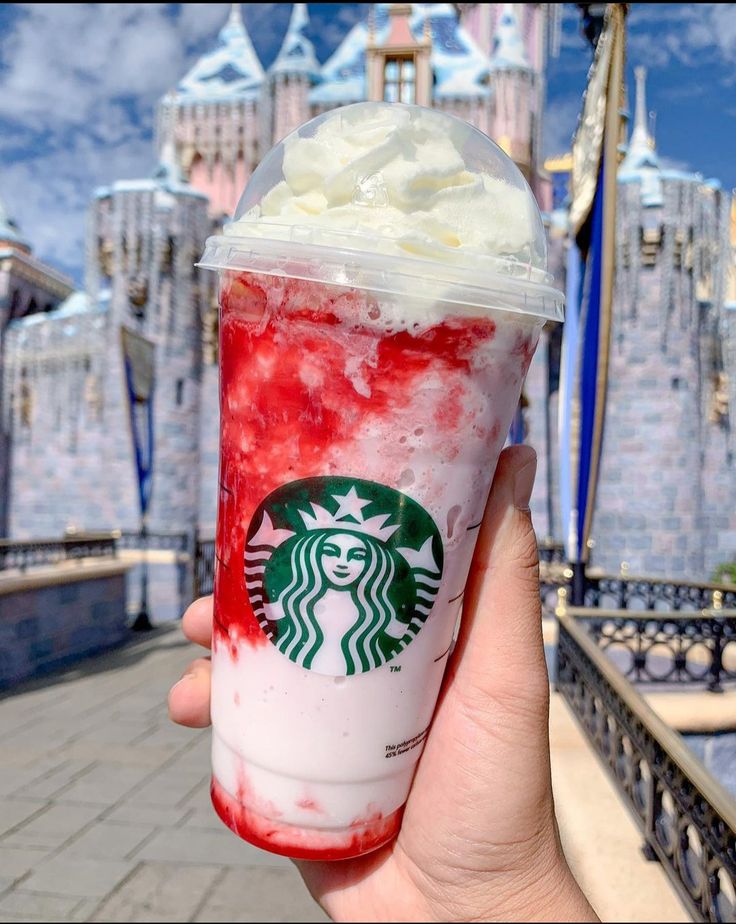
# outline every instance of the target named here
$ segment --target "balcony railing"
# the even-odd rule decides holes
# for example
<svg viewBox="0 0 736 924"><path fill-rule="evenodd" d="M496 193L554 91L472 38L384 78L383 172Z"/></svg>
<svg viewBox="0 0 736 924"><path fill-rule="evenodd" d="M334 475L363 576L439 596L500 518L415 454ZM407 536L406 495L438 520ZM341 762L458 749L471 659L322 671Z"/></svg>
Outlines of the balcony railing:
<svg viewBox="0 0 736 924"><path fill-rule="evenodd" d="M106 533L77 535L58 539L40 539L16 541L4 539L0 540L0 570L17 569L24 571L31 568L94 557L116 557L116 533Z"/></svg>
<svg viewBox="0 0 736 924"><path fill-rule="evenodd" d="M595 637L589 612L562 608L558 612L559 627L557 685L622 794L643 835L647 857L660 861L684 904L695 920L719 922L736 920L736 803L690 751L679 734L668 727L654 712L598 646L603 634ZM712 638L704 617L697 624L694 620L686 631L705 640ZM623 626L636 630L636 621L620 612L617 618ZM610 614L600 614L604 625L611 622ZM663 617L663 629L675 624Z"/></svg>
<svg viewBox="0 0 736 924"><path fill-rule="evenodd" d="M609 575L586 575L582 599L578 604L587 607L609 607L615 609L625 609L681 611L698 611L711 606L736 607L736 585L708 582L694 582L623 574L617 576Z"/></svg>
<svg viewBox="0 0 736 924"><path fill-rule="evenodd" d="M642 684L705 684L710 691L721 692L724 683L736 682L736 610L706 609L696 613L650 611L635 614L631 611L575 608L576 617L599 647L628 679ZM564 600L564 588L560 596Z"/></svg>
<svg viewBox="0 0 736 924"><path fill-rule="evenodd" d="M566 588L568 602L581 607L644 611L694 612L709 608L736 607L736 585L703 581L699 582L633 575L623 572L619 575L599 574L592 572L584 573L580 568L554 558L549 560L543 557L540 545L540 573L543 610L546 616L554 616L559 588Z"/></svg>

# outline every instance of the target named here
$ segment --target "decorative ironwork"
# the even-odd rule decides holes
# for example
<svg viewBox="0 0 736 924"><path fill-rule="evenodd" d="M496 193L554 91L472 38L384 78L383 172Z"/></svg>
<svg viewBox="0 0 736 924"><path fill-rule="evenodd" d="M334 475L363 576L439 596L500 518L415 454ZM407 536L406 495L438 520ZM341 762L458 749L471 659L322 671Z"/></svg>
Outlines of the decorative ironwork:
<svg viewBox="0 0 736 924"><path fill-rule="evenodd" d="M116 557L116 534L111 533L100 534L69 537L62 539L43 539L23 541L0 540L0 570L17 569L24 571L29 568L56 564L67 561L95 557Z"/></svg>
<svg viewBox="0 0 736 924"><path fill-rule="evenodd" d="M586 575L582 599L574 602L585 607L656 611L699 611L712 605L714 592L721 594L721 606L736 607L736 586L706 582L698 583L637 576L627 576L594 576Z"/></svg>
<svg viewBox="0 0 736 924"><path fill-rule="evenodd" d="M214 581L215 551L215 539L198 540L196 544L194 576L195 598L213 593Z"/></svg>
<svg viewBox="0 0 736 924"><path fill-rule="evenodd" d="M736 681L736 611L705 610L697 615L648 613L637 617L622 611L576 611L577 617L601 650L610 656L624 676L638 683L706 683L710 691L721 692L723 681Z"/></svg>
<svg viewBox="0 0 736 924"><path fill-rule="evenodd" d="M624 677L618 672L569 612L559 615L557 689L564 696L623 795L644 836L646 856L660 861L685 905L695 920L719 922L736 920L736 808L733 800L692 754L679 736L661 721Z"/></svg>

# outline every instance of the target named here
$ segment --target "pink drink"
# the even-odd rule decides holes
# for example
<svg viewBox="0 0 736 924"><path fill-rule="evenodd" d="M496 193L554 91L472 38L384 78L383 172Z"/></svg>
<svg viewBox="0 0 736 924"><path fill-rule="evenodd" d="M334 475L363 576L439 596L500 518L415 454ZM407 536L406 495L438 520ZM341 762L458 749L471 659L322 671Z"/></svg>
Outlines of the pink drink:
<svg viewBox="0 0 736 924"><path fill-rule="evenodd" d="M396 266L389 256L379 258L369 278L379 286L339 284L349 264L345 254L323 249L324 259L314 261L315 244L231 239L211 246L233 248L224 260L209 252L209 265L221 267L221 464L213 650L213 802L222 819L244 839L277 853L312 859L343 859L375 849L398 833L403 808L431 719L460 609L465 580L498 455L504 443L544 317L485 304L473 304L454 274L429 288L419 272L411 286L404 280L390 292L382 265ZM288 262L274 254L295 252Z"/></svg>

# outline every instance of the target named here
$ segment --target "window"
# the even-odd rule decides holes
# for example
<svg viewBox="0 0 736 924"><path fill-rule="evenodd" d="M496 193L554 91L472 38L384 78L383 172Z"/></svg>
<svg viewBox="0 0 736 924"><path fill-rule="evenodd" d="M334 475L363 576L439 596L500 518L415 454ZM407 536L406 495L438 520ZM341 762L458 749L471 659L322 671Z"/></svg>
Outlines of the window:
<svg viewBox="0 0 736 924"><path fill-rule="evenodd" d="M184 393L184 379L179 378L176 382L176 406L181 407L183 403Z"/></svg>
<svg viewBox="0 0 736 924"><path fill-rule="evenodd" d="M384 75L384 100L388 102L399 102L413 104L415 100L415 79L416 69L413 55L402 57L389 57L385 58Z"/></svg>

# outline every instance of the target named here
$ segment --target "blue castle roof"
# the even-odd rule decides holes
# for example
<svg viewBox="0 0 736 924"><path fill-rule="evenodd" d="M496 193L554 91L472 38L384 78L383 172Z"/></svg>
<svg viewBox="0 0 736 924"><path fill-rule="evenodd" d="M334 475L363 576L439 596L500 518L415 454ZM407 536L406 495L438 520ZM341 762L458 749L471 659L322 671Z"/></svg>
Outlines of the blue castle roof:
<svg viewBox="0 0 736 924"><path fill-rule="evenodd" d="M514 4L505 2L494 35L493 50L491 56L491 70L531 70L527 57Z"/></svg>
<svg viewBox="0 0 736 924"><path fill-rule="evenodd" d="M304 74L312 78L319 77L320 67L312 42L305 36L304 31L310 22L306 3L294 3L288 28L278 55L270 69L271 74Z"/></svg>
<svg viewBox="0 0 736 924"><path fill-rule="evenodd" d="M230 18L219 34L217 48L202 56L184 78L178 84L175 95L182 102L214 101L231 98L252 99L257 97L264 78L264 72L243 22L239 4L233 4Z"/></svg>

